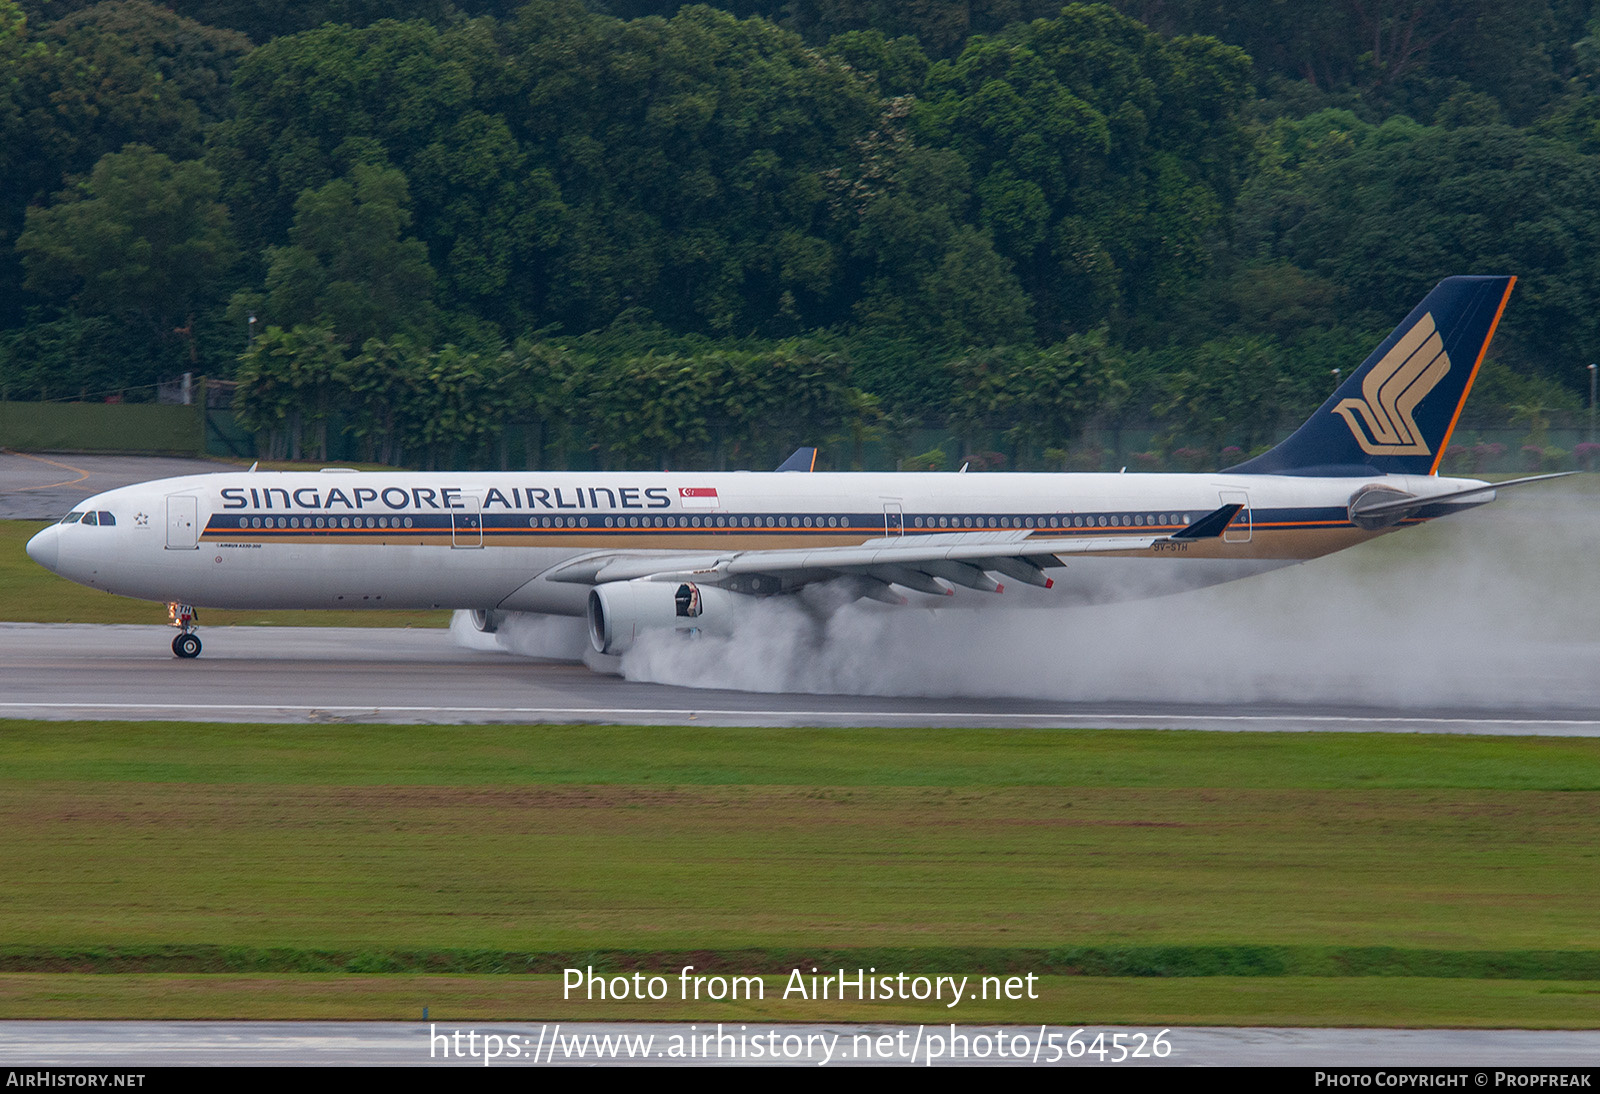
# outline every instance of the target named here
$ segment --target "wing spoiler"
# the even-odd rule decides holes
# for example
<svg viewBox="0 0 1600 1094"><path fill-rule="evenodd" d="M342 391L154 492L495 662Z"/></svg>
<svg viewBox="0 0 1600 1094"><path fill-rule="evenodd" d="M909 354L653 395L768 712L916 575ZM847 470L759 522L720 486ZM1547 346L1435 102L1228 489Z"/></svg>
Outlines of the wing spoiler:
<svg viewBox="0 0 1600 1094"><path fill-rule="evenodd" d="M1192 542L1219 536L1243 507L1233 503L1214 510L1175 533L1157 536L1103 535L1062 538L1035 537L1029 529L994 530L876 538L854 546L657 555L609 553L572 561L545 575L547 580L583 584L598 584L645 578L668 580L694 579L709 582L744 574L815 575L814 580L840 574L865 574L895 568L966 583L970 571L992 570L1035 584L1048 585L1047 580L1034 578L1041 566L1060 565L1062 555L1089 553L1128 553L1145 551L1158 542Z"/></svg>

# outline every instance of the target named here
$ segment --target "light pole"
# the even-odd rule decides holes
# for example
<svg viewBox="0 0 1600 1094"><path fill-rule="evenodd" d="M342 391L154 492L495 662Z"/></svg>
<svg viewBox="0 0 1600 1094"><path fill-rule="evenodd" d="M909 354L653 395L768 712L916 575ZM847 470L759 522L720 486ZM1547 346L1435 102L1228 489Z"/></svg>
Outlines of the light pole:
<svg viewBox="0 0 1600 1094"><path fill-rule="evenodd" d="M253 342L255 327L257 321L257 317L253 312L248 315L247 322L247 349L253 348Z"/></svg>
<svg viewBox="0 0 1600 1094"><path fill-rule="evenodd" d="M1340 385L1341 377L1341 369L1336 367L1330 370L1333 378L1333 386L1335 391L1337 391Z"/></svg>
<svg viewBox="0 0 1600 1094"><path fill-rule="evenodd" d="M1590 374L1590 396L1588 441L1591 445L1595 442L1596 422L1596 388L1597 372L1600 372L1600 364L1592 363L1587 367Z"/></svg>

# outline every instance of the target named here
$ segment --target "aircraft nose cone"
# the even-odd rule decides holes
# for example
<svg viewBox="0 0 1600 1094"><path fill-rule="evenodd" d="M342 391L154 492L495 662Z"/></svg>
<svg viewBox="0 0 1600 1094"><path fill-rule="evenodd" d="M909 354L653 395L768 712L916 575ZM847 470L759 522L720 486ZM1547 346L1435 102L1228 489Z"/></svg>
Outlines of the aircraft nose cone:
<svg viewBox="0 0 1600 1094"><path fill-rule="evenodd" d="M26 546L26 552L33 561L53 572L56 570L59 553L59 532L57 526L52 525L41 531L29 540Z"/></svg>

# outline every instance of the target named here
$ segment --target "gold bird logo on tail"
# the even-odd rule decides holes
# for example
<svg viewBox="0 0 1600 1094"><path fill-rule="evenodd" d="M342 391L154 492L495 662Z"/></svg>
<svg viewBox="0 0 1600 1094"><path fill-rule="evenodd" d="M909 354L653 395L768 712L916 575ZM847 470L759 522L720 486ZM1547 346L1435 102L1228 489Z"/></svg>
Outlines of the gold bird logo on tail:
<svg viewBox="0 0 1600 1094"><path fill-rule="evenodd" d="M1362 382L1363 399L1345 398L1332 411L1344 417L1358 445L1369 455L1427 455L1432 454L1412 416L1419 403L1449 372L1451 365L1431 313L1426 313L1371 370Z"/></svg>

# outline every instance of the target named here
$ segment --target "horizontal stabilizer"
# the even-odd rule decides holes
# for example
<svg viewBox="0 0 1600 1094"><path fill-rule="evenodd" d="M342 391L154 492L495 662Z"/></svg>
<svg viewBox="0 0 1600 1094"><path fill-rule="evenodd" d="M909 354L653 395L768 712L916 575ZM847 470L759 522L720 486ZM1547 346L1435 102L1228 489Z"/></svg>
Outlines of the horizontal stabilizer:
<svg viewBox="0 0 1600 1094"><path fill-rule="evenodd" d="M1456 500L1534 482L1565 477L1579 472L1559 472L1504 481L1437 495L1410 497L1358 506L1352 509L1352 517L1368 518L1385 516L1417 510L1431 504Z"/></svg>

